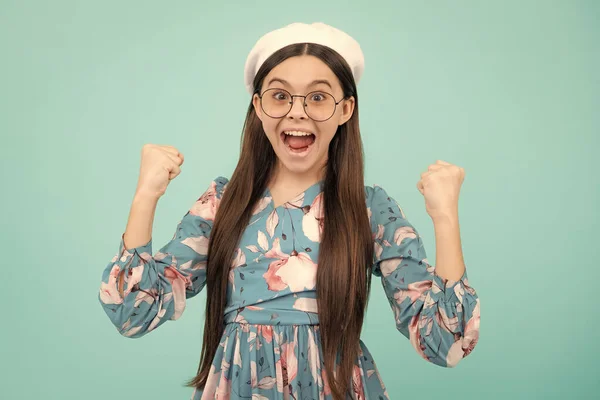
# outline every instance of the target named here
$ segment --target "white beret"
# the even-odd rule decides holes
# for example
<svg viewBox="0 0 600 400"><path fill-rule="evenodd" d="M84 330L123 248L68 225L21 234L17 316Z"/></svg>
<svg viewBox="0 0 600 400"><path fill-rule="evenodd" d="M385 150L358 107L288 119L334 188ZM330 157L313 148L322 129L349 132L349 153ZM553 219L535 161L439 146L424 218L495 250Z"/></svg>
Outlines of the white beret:
<svg viewBox="0 0 600 400"><path fill-rule="evenodd" d="M258 40L248 55L245 65L244 75L246 90L253 95L253 81L257 72L266 59L278 50L290 44L310 42L326 46L334 50L341 55L350 66L354 79L357 85L364 70L364 55L357 41L343 31L322 23L307 24L303 23L294 23L267 33Z"/></svg>

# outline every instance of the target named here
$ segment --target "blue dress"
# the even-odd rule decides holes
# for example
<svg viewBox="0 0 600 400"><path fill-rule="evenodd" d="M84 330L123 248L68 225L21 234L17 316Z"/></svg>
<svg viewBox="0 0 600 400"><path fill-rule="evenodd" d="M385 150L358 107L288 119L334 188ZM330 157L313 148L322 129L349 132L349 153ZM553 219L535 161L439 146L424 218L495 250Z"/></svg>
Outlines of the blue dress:
<svg viewBox="0 0 600 400"><path fill-rule="evenodd" d="M281 206L275 208L268 188L256 206L238 247L229 275L225 321L221 342L213 361L207 384L203 390L192 390L191 399L332 399L324 368L315 287L320 236L322 231L322 182L318 182ZM380 186L365 186L366 205L370 219L375 252L373 274L380 278L391 307L398 331L409 340L416 352L427 361L446 367L454 366L472 351L478 340L480 311L478 295L468 282L466 272L459 281L449 281L440 277L428 262L421 238L396 202ZM171 240L152 256L152 240L136 248L126 249L122 235L118 252L104 269L98 297L104 311L121 335L135 339L149 333L169 320L177 320L183 313L187 300L198 294L205 285L208 243L213 221L228 179L218 176L181 219ZM354 364L352 399L389 399L388 395L374 361L365 344L360 341L361 353ZM117 280L120 273L124 273L123 296L118 291Z"/></svg>

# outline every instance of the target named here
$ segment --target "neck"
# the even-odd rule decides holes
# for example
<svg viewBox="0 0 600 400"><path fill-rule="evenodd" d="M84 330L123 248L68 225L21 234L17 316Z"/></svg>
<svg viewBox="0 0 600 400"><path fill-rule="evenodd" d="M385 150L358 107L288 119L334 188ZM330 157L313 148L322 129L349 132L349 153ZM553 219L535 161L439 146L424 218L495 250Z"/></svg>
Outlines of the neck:
<svg viewBox="0 0 600 400"><path fill-rule="evenodd" d="M291 171L285 167L282 163L278 161L269 183L270 187L292 188L303 187L308 187L324 178L325 169L316 166L310 170L302 173L298 173Z"/></svg>

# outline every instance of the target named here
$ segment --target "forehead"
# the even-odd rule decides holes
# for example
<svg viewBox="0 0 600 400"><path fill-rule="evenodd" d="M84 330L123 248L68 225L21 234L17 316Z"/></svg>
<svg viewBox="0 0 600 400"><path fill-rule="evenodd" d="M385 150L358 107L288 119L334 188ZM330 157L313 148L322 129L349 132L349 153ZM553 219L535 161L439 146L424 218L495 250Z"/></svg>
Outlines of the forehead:
<svg viewBox="0 0 600 400"><path fill-rule="evenodd" d="M271 70L264 80L265 87L282 86L297 90L306 89L310 87L321 86L330 87L335 90L341 90L341 87L336 76L330 68L322 61L318 57L303 55L305 56L297 56L289 58L279 64ZM285 84L280 81L271 82L275 77L285 81ZM328 81L328 85L321 81Z"/></svg>

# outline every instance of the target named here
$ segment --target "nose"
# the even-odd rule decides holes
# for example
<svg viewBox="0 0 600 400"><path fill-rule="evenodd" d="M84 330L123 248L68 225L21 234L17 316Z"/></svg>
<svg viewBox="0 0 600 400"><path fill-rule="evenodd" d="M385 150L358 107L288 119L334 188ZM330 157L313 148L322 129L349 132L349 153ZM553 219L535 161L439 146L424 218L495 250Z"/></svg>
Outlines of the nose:
<svg viewBox="0 0 600 400"><path fill-rule="evenodd" d="M292 97L292 107L288 114L288 117L293 118L304 119L308 118L305 112L303 104L305 100L303 97Z"/></svg>

